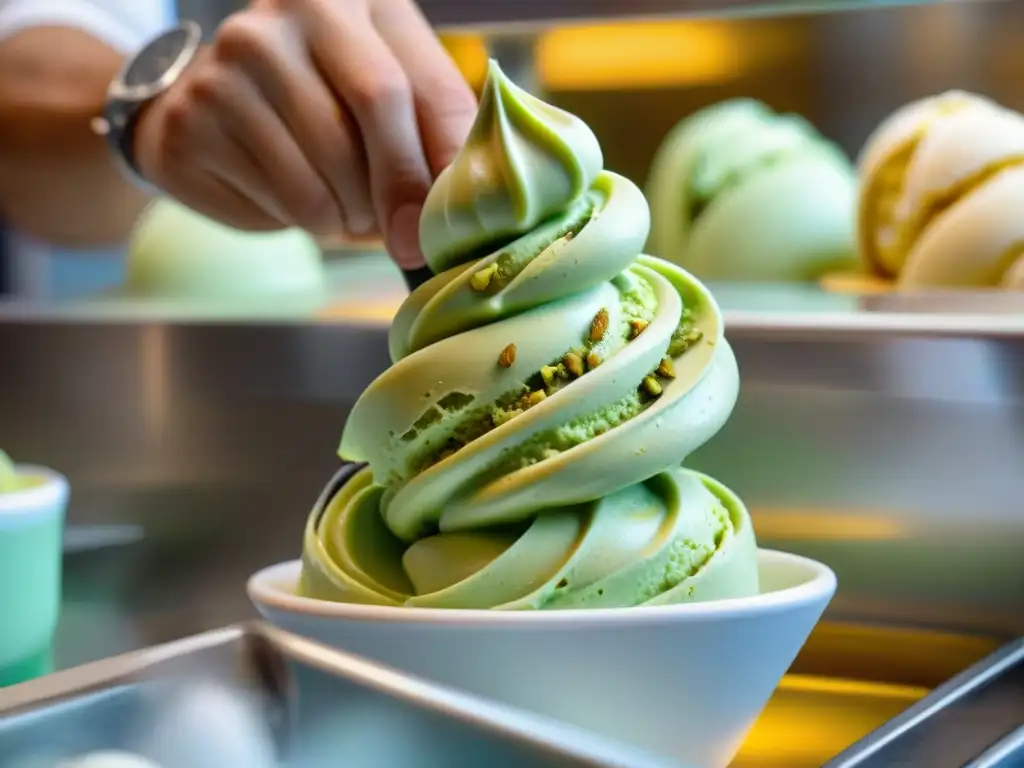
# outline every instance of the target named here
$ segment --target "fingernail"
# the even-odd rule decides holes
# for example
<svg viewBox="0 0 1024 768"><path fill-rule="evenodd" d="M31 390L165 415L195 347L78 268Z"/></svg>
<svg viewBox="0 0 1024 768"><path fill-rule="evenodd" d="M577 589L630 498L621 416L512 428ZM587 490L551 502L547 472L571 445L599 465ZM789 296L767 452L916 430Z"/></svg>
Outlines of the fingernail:
<svg viewBox="0 0 1024 768"><path fill-rule="evenodd" d="M376 223L375 219L371 216L363 214L350 215L348 218L348 231L353 235L362 237L371 234Z"/></svg>
<svg viewBox="0 0 1024 768"><path fill-rule="evenodd" d="M392 215L388 230L388 249L394 259L401 267L410 269L420 267L426 263L419 244L419 221L421 210L421 206L413 204L407 204L402 206Z"/></svg>

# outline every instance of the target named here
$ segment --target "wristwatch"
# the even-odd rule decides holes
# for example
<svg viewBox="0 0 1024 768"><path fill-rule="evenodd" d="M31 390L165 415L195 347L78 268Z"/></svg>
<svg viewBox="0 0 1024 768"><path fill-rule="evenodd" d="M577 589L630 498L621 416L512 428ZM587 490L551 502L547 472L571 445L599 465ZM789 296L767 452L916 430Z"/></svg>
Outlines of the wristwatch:
<svg viewBox="0 0 1024 768"><path fill-rule="evenodd" d="M177 81L199 51L202 38L201 26L191 21L187 21L162 33L147 44L128 61L109 86L103 114L93 120L92 127L96 133L105 136L112 152L122 169L135 181L145 183L138 169L134 154L134 129L139 117L146 106Z"/></svg>

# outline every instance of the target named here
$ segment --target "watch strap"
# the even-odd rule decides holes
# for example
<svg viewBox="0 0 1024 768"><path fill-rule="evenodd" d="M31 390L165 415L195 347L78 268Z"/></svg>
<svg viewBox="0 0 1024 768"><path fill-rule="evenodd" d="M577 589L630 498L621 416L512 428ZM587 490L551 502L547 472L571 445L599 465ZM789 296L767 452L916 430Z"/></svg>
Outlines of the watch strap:
<svg viewBox="0 0 1024 768"><path fill-rule="evenodd" d="M202 35L201 29L195 22L185 21L153 38L126 62L123 69L110 85L102 117L94 121L94 130L104 135L119 167L132 182L150 192L156 190L144 177L138 165L135 149L136 129L147 106L175 83L197 54ZM175 59L154 82L140 85L127 82L129 73L140 59L145 56L162 40L168 36L184 33L182 48Z"/></svg>

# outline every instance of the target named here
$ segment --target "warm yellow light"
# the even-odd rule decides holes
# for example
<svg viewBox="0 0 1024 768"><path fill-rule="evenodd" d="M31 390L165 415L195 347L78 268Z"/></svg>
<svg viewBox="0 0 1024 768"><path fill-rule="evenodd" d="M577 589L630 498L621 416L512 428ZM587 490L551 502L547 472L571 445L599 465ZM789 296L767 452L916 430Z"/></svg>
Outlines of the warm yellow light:
<svg viewBox="0 0 1024 768"><path fill-rule="evenodd" d="M890 541L907 537L906 527L897 519L898 515L883 510L876 513L858 510L856 514L836 512L824 509L790 510L759 507L752 510L759 536L767 540L806 541Z"/></svg>
<svg viewBox="0 0 1024 768"><path fill-rule="evenodd" d="M539 79L545 88L559 90L610 89L628 87L649 87L716 82L733 77L743 69L743 57L738 34L726 24L706 21L635 23L555 29L541 34L536 46L536 63Z"/></svg>
<svg viewBox="0 0 1024 768"><path fill-rule="evenodd" d="M853 743L901 712L927 694L928 690L922 687L795 675L787 675L752 729L734 763L735 768L812 768L821 764Z"/></svg>
<svg viewBox="0 0 1024 768"><path fill-rule="evenodd" d="M488 60L488 51L483 38L477 35L454 33L440 35L441 42L457 65L465 78L475 89L479 89L485 79Z"/></svg>
<svg viewBox="0 0 1024 768"><path fill-rule="evenodd" d="M535 50L535 60L539 82L543 88L553 90L587 90L688 85L716 82L736 77L749 63L743 36L734 24L706 21L680 21L676 22L632 23L570 27L543 32L538 35ZM441 35L442 42L469 82L478 88L486 75L488 53L485 39L477 35L452 33Z"/></svg>
<svg viewBox="0 0 1024 768"><path fill-rule="evenodd" d="M325 307L316 314L317 319L331 321L340 321L356 323L365 323L374 325L389 324L393 319L402 301L402 297L396 295L365 301L359 301L345 300Z"/></svg>
<svg viewBox="0 0 1024 768"><path fill-rule="evenodd" d="M895 699L907 704L922 698L930 692L926 687L837 678L832 678L795 674L790 673L780 683L780 690L805 693L815 693L829 696L871 699Z"/></svg>

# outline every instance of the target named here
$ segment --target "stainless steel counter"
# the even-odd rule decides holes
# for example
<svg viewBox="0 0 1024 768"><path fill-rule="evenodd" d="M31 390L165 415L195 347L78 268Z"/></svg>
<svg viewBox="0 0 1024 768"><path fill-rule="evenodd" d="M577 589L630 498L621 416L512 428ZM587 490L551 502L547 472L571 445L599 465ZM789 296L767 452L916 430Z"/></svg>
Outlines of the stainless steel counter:
<svg viewBox="0 0 1024 768"><path fill-rule="evenodd" d="M728 331L740 361L744 387L735 413L724 430L688 462L734 486L751 507L761 543L824 559L838 572L840 584L829 618L1005 635L1024 633L1024 504L1024 315L1000 313L994 301L990 312L941 317L915 311L874 313L851 307L829 311L774 313L729 309ZM230 319L141 322L124 318L101 319L8 309L0 314L0 437L12 455L64 470L73 487L69 521L75 537L82 526L135 525L145 536L104 587L146 607L172 603L188 593L195 619L183 632L249 615L241 587L246 574L264 564L296 556L305 512L335 464L334 452L347 412L362 389L387 365L384 322L358 322L338 309L333 320L244 322ZM103 564L121 559L115 548Z"/></svg>

